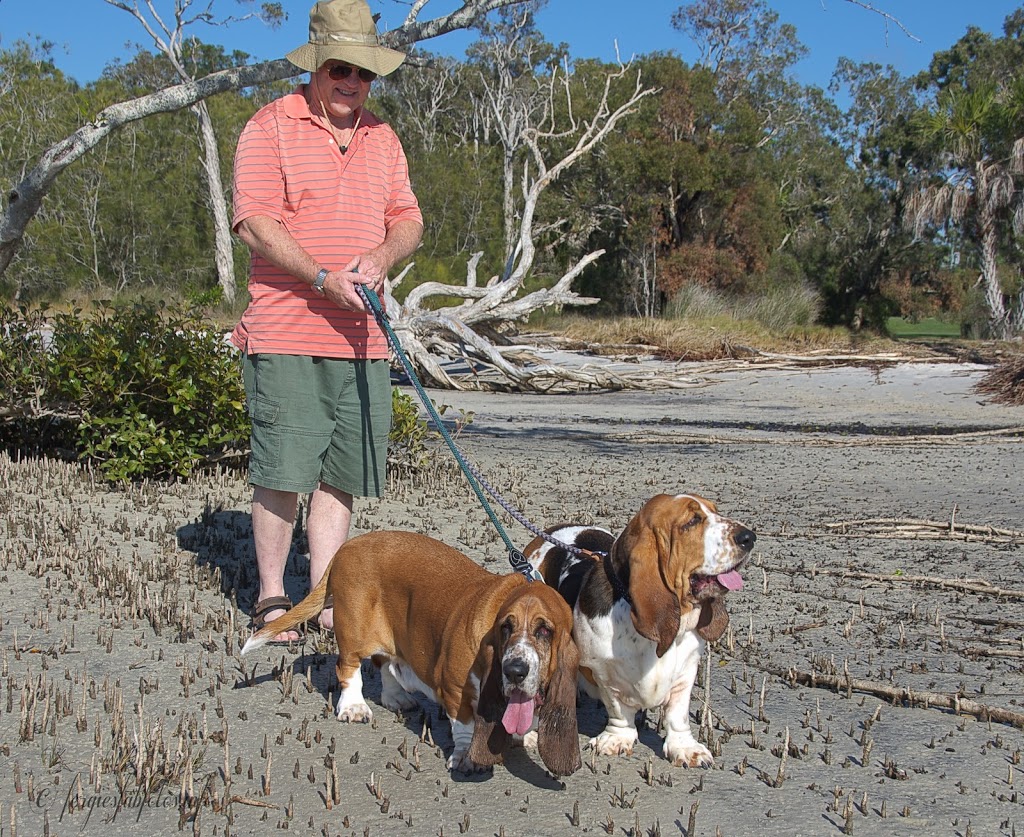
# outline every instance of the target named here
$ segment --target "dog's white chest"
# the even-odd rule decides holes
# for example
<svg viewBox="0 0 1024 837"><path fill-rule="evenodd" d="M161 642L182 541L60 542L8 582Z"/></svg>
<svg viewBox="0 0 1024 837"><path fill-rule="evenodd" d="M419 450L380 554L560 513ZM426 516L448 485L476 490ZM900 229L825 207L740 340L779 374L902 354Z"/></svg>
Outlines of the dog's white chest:
<svg viewBox="0 0 1024 837"><path fill-rule="evenodd" d="M666 702L672 691L686 682L693 683L705 643L696 632L684 621L676 638L660 659L657 655L655 643L637 633L632 623L629 605L620 600L607 616L590 618L576 612L574 634L580 653L580 665L591 669L596 681L620 703L640 709L658 706Z"/></svg>

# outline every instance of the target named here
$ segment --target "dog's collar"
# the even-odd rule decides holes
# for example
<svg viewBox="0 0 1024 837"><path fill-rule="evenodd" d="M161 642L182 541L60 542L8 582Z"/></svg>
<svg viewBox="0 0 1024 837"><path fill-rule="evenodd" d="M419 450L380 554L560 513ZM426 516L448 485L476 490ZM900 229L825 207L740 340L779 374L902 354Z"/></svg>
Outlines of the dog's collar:
<svg viewBox="0 0 1024 837"><path fill-rule="evenodd" d="M611 561L611 557L614 552L618 542L617 537L608 553L591 553L592 556L596 558L600 555L602 565L611 586L616 597L622 599L632 607L632 603L629 590L618 573L613 566Z"/></svg>

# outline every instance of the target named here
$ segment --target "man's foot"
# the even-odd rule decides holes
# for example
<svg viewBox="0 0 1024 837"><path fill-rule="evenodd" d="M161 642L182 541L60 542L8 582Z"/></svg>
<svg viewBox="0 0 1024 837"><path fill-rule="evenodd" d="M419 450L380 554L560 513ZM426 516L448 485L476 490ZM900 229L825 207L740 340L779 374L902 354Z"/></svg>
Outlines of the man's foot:
<svg viewBox="0 0 1024 837"><path fill-rule="evenodd" d="M257 602L254 608L252 620L252 629L257 631L289 611L293 605L290 599L286 596L273 596ZM297 630L285 630L278 634L266 644L275 645L285 645L302 640L302 634Z"/></svg>

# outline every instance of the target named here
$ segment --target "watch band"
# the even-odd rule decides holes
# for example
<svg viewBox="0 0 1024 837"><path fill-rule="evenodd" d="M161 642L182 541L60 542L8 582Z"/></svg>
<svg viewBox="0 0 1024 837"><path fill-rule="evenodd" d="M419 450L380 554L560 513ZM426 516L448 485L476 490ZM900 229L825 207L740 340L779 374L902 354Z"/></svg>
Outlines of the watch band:
<svg viewBox="0 0 1024 837"><path fill-rule="evenodd" d="M326 268L321 268L318 272L312 284L312 289L321 295L325 295L324 284L325 280L329 272Z"/></svg>

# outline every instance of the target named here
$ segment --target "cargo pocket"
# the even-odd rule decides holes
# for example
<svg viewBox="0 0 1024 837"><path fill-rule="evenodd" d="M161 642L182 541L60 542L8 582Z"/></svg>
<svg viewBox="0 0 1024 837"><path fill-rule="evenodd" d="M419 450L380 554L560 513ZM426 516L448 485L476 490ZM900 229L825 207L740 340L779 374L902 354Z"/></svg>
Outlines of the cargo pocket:
<svg viewBox="0 0 1024 837"><path fill-rule="evenodd" d="M281 444L280 405L257 396L249 402L249 415L252 422L250 468L254 473L279 468Z"/></svg>

